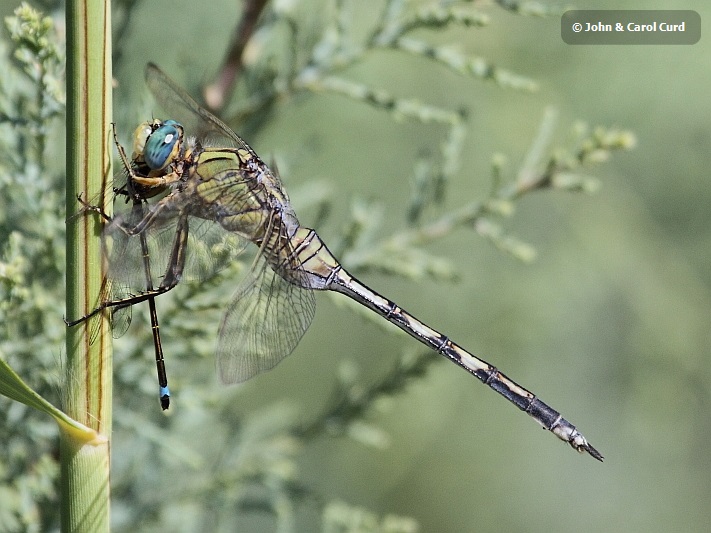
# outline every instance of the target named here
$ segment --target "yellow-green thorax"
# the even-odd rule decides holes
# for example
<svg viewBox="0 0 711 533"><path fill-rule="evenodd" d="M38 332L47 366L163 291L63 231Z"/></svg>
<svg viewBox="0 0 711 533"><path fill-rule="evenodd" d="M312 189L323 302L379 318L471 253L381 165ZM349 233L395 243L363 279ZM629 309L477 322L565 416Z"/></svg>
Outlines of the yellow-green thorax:
<svg viewBox="0 0 711 533"><path fill-rule="evenodd" d="M193 216L218 221L226 231L236 232L259 245L274 224L285 224L287 233L292 236L298 227L298 222L277 176L253 153L242 148L196 148L191 154L192 161L186 170L188 175L184 182L183 196L193 199L188 209ZM273 217L279 217L279 222Z"/></svg>

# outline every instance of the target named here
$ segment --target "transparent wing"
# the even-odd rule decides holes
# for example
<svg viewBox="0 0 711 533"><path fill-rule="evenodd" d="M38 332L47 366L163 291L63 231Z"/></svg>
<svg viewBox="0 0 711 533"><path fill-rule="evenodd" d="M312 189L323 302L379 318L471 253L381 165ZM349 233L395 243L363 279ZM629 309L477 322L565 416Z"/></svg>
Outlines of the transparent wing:
<svg viewBox="0 0 711 533"><path fill-rule="evenodd" d="M142 203L143 210L130 209L126 212L117 213L112 221L105 229L109 251L109 278L114 286L128 295L141 293L146 290L147 284L142 237L146 239L151 285L155 288L159 287L167 270L177 268L171 263L173 249L179 245L178 227L179 213L170 207L171 197L165 197L159 201L164 205ZM190 218L185 255L185 263L182 267L181 280L201 281L211 277L238 257L247 242L237 234L228 232L212 221ZM142 232L133 235L127 230L136 227L143 218L159 212Z"/></svg>
<svg viewBox="0 0 711 533"><path fill-rule="evenodd" d="M219 119L209 112L198 105L190 95L169 77L156 65L148 62L145 72L146 83L159 105L171 115L162 119L173 119L182 124L187 136L194 135L205 145L238 147L246 150L255 157L257 156L250 146Z"/></svg>
<svg viewBox="0 0 711 533"><path fill-rule="evenodd" d="M104 311L110 313L110 323L113 338L119 338L127 331L132 319L132 315L131 306L110 308ZM129 295L127 291L116 284L112 283L110 279L105 279L97 306L102 302L124 298ZM90 344L94 343L98 336L101 324L101 312L88 319L88 323Z"/></svg>
<svg viewBox="0 0 711 533"><path fill-rule="evenodd" d="M217 350L217 369L222 383L237 383L245 381L260 373L271 369L292 352L311 323L315 312L315 299L313 291L304 289L285 280L269 266L264 256L260 255L255 266L238 288L223 319L219 332Z"/></svg>
<svg viewBox="0 0 711 533"><path fill-rule="evenodd" d="M101 216L105 228L108 223L103 218L103 212L104 206L113 204L116 196L112 186L114 182L125 181L125 175L120 172L115 175L114 180L106 180L101 192L89 199L85 198L81 195L78 200L79 209L69 217L70 220L80 216ZM116 307L105 311L109 313L113 337L118 338L123 335L130 325L132 315L130 307ZM96 308L103 302L124 298L130 295L129 291L119 283L115 283L108 277L103 280L102 288L98 299L94 304ZM101 324L100 313L88 319L88 325L91 344L96 340Z"/></svg>

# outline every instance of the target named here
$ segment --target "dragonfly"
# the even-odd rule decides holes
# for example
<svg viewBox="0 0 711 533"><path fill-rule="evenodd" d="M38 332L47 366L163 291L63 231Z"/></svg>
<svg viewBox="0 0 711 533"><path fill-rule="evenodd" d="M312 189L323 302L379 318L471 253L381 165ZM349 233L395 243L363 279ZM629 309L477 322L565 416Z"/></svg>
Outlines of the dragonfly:
<svg viewBox="0 0 711 533"><path fill-rule="evenodd" d="M102 301L91 313L68 324L72 326L110 308L118 309L154 299L176 287L184 279L214 273L238 255L249 242L256 246L255 259L229 302L219 328L215 362L222 383L240 383L273 368L293 351L314 318L316 291L333 291L355 300L480 380L537 421L540 425L577 450L601 461L603 457L576 427L538 397L489 364L355 278L336 259L314 229L300 225L278 172L272 170L240 136L207 110L203 109L176 83L151 62L146 66L146 83L160 104L173 118L146 122L136 129L132 156L129 161L121 145L116 143L128 176L128 195L134 203L130 215L115 215L104 230L118 242L111 255L109 273L119 282L136 288L129 296ZM147 257L153 265L158 264L162 275L154 281ZM164 361L155 348L159 375Z"/></svg>

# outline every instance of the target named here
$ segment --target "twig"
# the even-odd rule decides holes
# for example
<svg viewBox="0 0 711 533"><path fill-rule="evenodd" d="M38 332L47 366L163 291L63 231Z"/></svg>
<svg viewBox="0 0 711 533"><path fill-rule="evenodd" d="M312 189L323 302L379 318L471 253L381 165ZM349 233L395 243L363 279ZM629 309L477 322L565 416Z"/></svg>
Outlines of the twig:
<svg viewBox="0 0 711 533"><path fill-rule="evenodd" d="M243 52L255 29L257 21L268 0L246 0L241 20L236 29L234 36L217 77L216 81L205 87L203 96L208 108L214 112L223 108L226 104L234 86L237 82L243 66L242 57Z"/></svg>

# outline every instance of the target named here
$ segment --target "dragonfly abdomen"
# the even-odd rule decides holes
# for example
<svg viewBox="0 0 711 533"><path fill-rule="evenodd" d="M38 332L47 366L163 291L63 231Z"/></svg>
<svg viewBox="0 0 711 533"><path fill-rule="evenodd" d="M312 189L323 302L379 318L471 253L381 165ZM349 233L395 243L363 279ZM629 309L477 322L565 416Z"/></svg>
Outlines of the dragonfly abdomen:
<svg viewBox="0 0 711 533"><path fill-rule="evenodd" d="M535 395L512 380L502 373L495 367L474 356L456 344L448 341L440 352L454 362L471 373L486 385L496 391L533 418L545 429L552 432L562 440L569 443L572 447L581 452L586 451L598 460L602 460L602 456L586 440L573 425L563 418L559 412L549 406Z"/></svg>
<svg viewBox="0 0 711 533"><path fill-rule="evenodd" d="M534 419L545 429L551 432L580 452L586 452L602 462L603 457L595 448L590 445L582 434L558 412L539 399L532 393L519 385L490 364L467 351L439 332L428 326L398 306L393 302L375 292L348 274L341 266L328 283L326 288L342 293L368 307L418 340L466 370L482 382L503 396Z"/></svg>

